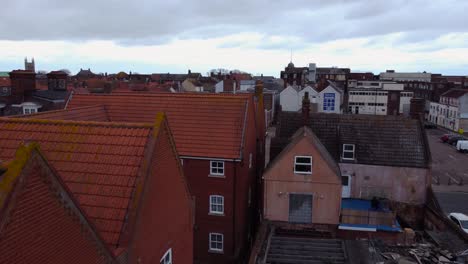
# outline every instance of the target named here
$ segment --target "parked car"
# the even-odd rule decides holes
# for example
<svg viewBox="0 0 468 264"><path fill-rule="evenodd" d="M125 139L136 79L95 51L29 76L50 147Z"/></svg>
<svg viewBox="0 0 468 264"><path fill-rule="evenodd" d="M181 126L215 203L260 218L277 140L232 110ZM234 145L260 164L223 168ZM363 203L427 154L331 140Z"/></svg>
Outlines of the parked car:
<svg viewBox="0 0 468 264"><path fill-rule="evenodd" d="M460 152L466 153L467 151L468 153L468 140L459 140L456 145L456 149Z"/></svg>
<svg viewBox="0 0 468 264"><path fill-rule="evenodd" d="M441 136L440 139L443 143L446 143L451 135L449 134L445 134Z"/></svg>
<svg viewBox="0 0 468 264"><path fill-rule="evenodd" d="M455 213L455 212L449 214L449 218L456 224L466 233L468 233L468 216L462 213Z"/></svg>
<svg viewBox="0 0 468 264"><path fill-rule="evenodd" d="M424 122L424 127L427 129L433 129L437 128L437 125L431 122L427 121Z"/></svg>
<svg viewBox="0 0 468 264"><path fill-rule="evenodd" d="M466 140L463 136L455 135L451 137L450 137L447 142L449 144L456 146L456 145L459 140Z"/></svg>

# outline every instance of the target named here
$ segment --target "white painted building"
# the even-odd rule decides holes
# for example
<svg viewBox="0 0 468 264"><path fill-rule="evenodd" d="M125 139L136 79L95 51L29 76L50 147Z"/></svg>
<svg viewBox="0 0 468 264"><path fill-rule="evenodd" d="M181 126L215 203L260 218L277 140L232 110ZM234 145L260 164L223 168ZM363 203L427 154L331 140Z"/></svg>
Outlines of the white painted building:
<svg viewBox="0 0 468 264"><path fill-rule="evenodd" d="M310 103L314 104L317 103L318 98L319 94L315 89L310 86L306 86L306 87L298 92L299 98L299 102L301 109L302 107L302 101L306 92L308 92Z"/></svg>
<svg viewBox="0 0 468 264"><path fill-rule="evenodd" d="M354 114L366 114L379 115L398 114L409 115L410 101L413 96L413 92L409 91L404 91L404 84L386 81L358 81L356 82L351 82L351 87L349 87L348 106L348 112ZM391 110L392 104L395 109Z"/></svg>
<svg viewBox="0 0 468 264"><path fill-rule="evenodd" d="M430 102L429 114L427 117L428 121L436 124L442 127L458 132L461 130L468 131L468 90L455 89L451 89L445 93L440 96L440 102Z"/></svg>
<svg viewBox="0 0 468 264"><path fill-rule="evenodd" d="M292 86L287 86L280 94L280 103L282 111L294 112L299 111L300 108L301 110L302 103L301 103L299 98L298 89Z"/></svg>
<svg viewBox="0 0 468 264"><path fill-rule="evenodd" d="M318 112L323 113L338 113L336 114L342 113L343 95L343 91L339 88L335 86L332 82L329 82L329 85L318 94L317 102L318 106L317 108Z"/></svg>
<svg viewBox="0 0 468 264"><path fill-rule="evenodd" d="M413 81L422 82L431 82L431 73L422 72L397 72L390 70L385 71L387 72L383 72L379 74L379 79L381 80L385 80L403 82L409 82Z"/></svg>
<svg viewBox="0 0 468 264"><path fill-rule="evenodd" d="M320 92L319 92L310 86L306 86L305 88L301 89L297 87L289 86L280 93L280 104L283 111L295 112L300 110L302 107L302 101L307 91L313 112L328 113L342 113L343 95L343 91L339 88L335 86L331 81L328 86Z"/></svg>

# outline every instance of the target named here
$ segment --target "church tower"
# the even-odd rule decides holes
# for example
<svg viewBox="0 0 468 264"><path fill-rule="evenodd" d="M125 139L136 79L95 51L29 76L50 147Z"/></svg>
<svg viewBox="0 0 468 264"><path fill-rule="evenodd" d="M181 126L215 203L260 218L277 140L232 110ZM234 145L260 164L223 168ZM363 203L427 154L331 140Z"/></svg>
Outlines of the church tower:
<svg viewBox="0 0 468 264"><path fill-rule="evenodd" d="M25 69L26 71L30 71L35 72L35 64L34 59L33 57L31 62L28 62L27 57L26 57L24 62L25 64Z"/></svg>

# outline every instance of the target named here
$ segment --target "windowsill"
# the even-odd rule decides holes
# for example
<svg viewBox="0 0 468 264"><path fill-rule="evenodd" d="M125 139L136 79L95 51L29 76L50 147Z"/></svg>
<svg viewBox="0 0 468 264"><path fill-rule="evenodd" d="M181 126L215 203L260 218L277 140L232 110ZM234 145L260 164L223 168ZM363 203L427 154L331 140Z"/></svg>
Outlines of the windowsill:
<svg viewBox="0 0 468 264"><path fill-rule="evenodd" d="M222 250L215 250L209 249L208 251L209 253L220 254L224 254L224 251Z"/></svg>
<svg viewBox="0 0 468 264"><path fill-rule="evenodd" d="M209 212L208 215L213 216L225 216L225 214L223 213L219 213Z"/></svg>
<svg viewBox="0 0 468 264"><path fill-rule="evenodd" d="M303 175L312 175L312 172L308 173L310 172L296 172L295 170L294 174Z"/></svg>
<svg viewBox="0 0 468 264"><path fill-rule="evenodd" d="M217 178L226 178L225 175L220 175L212 174L208 174L208 177Z"/></svg>

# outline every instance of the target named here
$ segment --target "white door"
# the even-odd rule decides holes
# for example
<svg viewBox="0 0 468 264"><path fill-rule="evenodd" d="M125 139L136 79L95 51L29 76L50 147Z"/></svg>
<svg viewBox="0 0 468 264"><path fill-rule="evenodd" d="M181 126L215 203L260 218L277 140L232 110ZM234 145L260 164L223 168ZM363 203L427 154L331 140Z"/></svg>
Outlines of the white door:
<svg viewBox="0 0 468 264"><path fill-rule="evenodd" d="M343 175L342 178L342 198L350 198L351 194L351 176L347 175Z"/></svg>

